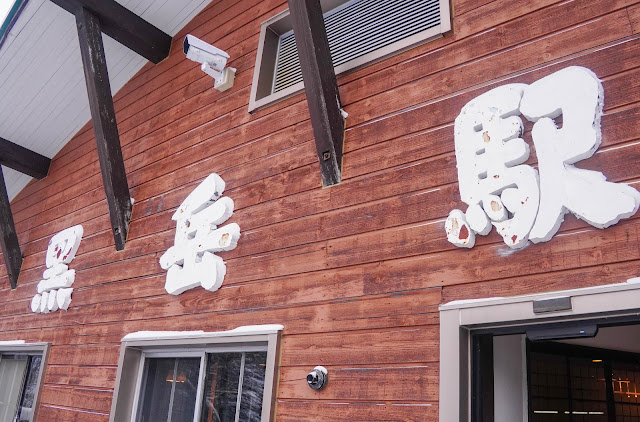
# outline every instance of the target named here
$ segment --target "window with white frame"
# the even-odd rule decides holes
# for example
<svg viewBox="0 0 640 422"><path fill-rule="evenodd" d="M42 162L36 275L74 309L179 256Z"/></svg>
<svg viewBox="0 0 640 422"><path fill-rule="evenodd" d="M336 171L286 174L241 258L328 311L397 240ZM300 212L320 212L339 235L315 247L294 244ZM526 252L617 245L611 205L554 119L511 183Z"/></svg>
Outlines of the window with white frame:
<svg viewBox="0 0 640 422"><path fill-rule="evenodd" d="M210 333L170 333L158 332L129 335L123 339L116 391L110 421L166 422L266 422L271 420L273 391L275 382L278 338L282 326L252 326L224 332Z"/></svg>
<svg viewBox="0 0 640 422"><path fill-rule="evenodd" d="M391 55L440 36L451 29L449 0L321 0L326 30L333 63L337 75ZM266 21L262 25L249 107L250 112L300 92L303 88L302 76L289 11L287 10Z"/></svg>
<svg viewBox="0 0 640 422"><path fill-rule="evenodd" d="M46 345L13 344L9 345L0 343L0 422L28 422L36 420L36 412L42 376L47 347Z"/></svg>

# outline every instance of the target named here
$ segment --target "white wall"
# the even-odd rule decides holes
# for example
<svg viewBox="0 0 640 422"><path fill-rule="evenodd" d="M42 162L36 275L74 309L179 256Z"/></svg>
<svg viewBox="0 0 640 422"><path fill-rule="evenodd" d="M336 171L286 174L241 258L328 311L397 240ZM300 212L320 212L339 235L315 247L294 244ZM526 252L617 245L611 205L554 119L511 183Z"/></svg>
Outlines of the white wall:
<svg viewBox="0 0 640 422"><path fill-rule="evenodd" d="M522 335L514 335L510 336L496 336L493 343L494 369L494 406L495 422L527 422L528 416L527 377L526 354L526 337Z"/></svg>

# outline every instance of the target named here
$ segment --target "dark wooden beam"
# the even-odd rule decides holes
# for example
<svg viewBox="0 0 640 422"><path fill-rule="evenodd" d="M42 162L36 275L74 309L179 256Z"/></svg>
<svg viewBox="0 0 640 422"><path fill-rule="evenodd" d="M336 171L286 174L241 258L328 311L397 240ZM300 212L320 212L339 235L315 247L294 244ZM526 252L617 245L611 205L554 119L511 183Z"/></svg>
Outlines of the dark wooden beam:
<svg viewBox="0 0 640 422"><path fill-rule="evenodd" d="M324 186L329 186L339 183L341 179L341 173L344 132L344 119L342 113L337 82L331 57L321 8L319 0L288 0L298 54L300 61L307 99Z"/></svg>
<svg viewBox="0 0 640 422"><path fill-rule="evenodd" d="M46 177L51 163L51 159L0 137L0 164L35 178L40 179Z"/></svg>
<svg viewBox="0 0 640 422"><path fill-rule="evenodd" d="M100 20L101 28L104 33L152 62L157 64L169 55L172 41L172 37L113 0L50 0L76 16L82 8L89 10Z"/></svg>
<svg viewBox="0 0 640 422"><path fill-rule="evenodd" d="M76 15L76 21L87 89L103 183L106 195L116 247L117 251L124 249L128 231L132 208L121 147L105 57L99 18L88 9L82 8Z"/></svg>
<svg viewBox="0 0 640 422"><path fill-rule="evenodd" d="M6 187L2 170L0 166L0 244L5 262L7 272L12 290L17 287L17 283L23 259L18 240Z"/></svg>

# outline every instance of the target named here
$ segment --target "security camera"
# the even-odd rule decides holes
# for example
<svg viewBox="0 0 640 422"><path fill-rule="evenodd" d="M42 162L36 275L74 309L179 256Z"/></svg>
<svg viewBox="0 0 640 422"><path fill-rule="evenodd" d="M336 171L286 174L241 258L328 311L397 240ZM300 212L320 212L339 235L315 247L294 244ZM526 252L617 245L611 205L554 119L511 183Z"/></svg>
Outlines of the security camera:
<svg viewBox="0 0 640 422"><path fill-rule="evenodd" d="M328 381L328 371L323 366L317 366L308 374L306 379L308 384L311 388L315 390L319 390L323 389L326 385Z"/></svg>
<svg viewBox="0 0 640 422"><path fill-rule="evenodd" d="M222 92L232 87L234 82L236 69L231 67L225 68L227 61L230 57L227 53L199 39L192 35L187 35L184 40L183 46L183 50L187 58L193 61L201 63L201 70L215 79L214 88Z"/></svg>

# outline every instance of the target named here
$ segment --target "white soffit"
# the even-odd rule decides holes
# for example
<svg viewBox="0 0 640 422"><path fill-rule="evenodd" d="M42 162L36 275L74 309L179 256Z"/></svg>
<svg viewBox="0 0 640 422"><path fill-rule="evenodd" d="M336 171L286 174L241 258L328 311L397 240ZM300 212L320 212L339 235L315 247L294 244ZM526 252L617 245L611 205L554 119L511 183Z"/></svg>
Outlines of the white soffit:
<svg viewBox="0 0 640 422"><path fill-rule="evenodd" d="M91 119L74 16L48 0L28 0L0 49L0 137L51 158ZM122 5L173 37L212 0L116 0ZM103 34L106 57L112 92L114 94L146 64L146 59ZM3 166L8 195L12 200L27 184L32 178Z"/></svg>

